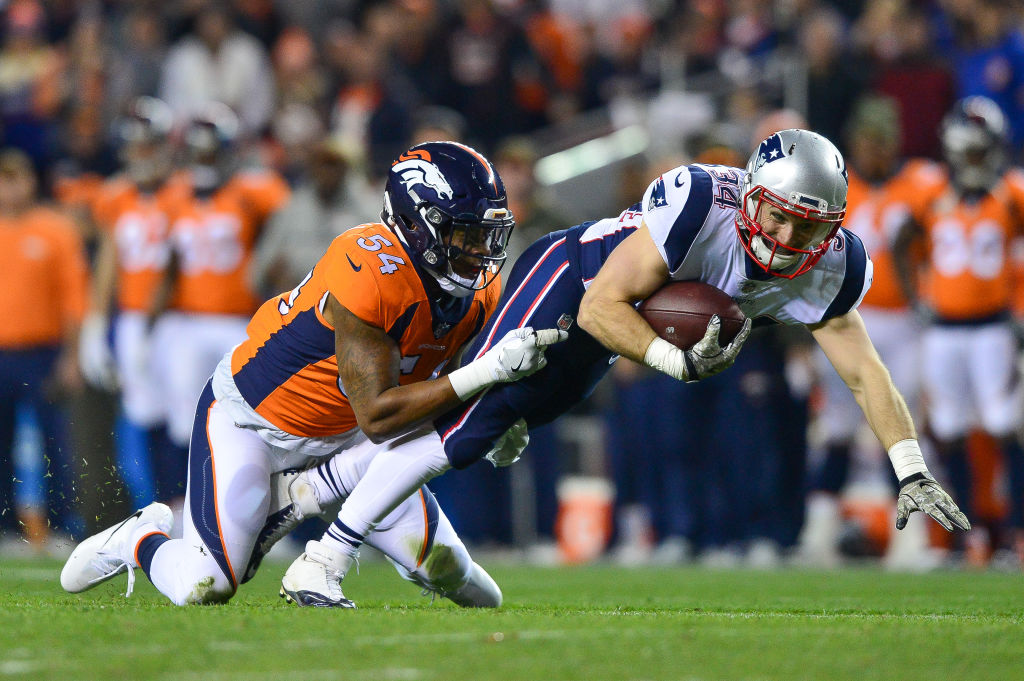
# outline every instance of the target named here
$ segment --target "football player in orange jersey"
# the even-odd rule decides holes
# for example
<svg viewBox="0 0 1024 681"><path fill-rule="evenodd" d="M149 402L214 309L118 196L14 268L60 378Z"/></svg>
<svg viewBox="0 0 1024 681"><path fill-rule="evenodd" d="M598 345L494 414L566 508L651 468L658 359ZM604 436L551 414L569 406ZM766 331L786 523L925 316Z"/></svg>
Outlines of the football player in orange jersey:
<svg viewBox="0 0 1024 681"><path fill-rule="evenodd" d="M154 490L154 481L167 478L159 472L170 462L165 431L165 389L155 372L154 355L146 351L147 335L146 316L169 257L168 213L186 194L183 182L167 182L172 169L169 140L174 114L161 100L140 96L117 125L123 171L105 183L93 203L92 214L100 236L91 299L91 310L83 324L78 352L84 376L94 386L109 390L120 389L122 417L118 424L118 460L134 499L140 506L156 498L171 499L170 490ZM110 313L116 310L113 351L110 344ZM164 337L162 324L156 324L155 337Z"/></svg>
<svg viewBox="0 0 1024 681"><path fill-rule="evenodd" d="M25 522L26 527L34 524L44 531L48 525L67 532L74 531L72 503L74 499L73 453L69 442L67 413L55 398L82 387L74 349L85 304L88 273L78 229L67 217L36 202L37 175L28 157L20 151L8 149L0 151L0 306L4 311L0 325L0 533L18 531L20 513L14 513L12 452L17 408L31 409L42 430L46 471L48 516L38 523Z"/></svg>
<svg viewBox="0 0 1024 681"><path fill-rule="evenodd" d="M415 146L394 163L385 192L385 204L405 206L403 226L374 223L350 229L335 239L313 270L291 291L266 301L252 318L245 339L218 364L198 403L189 456L189 478L182 539L169 540L173 517L167 505L152 503L121 523L82 542L67 561L60 579L65 590L79 593L128 569L130 593L136 567L141 567L160 591L177 604L225 602L257 569L262 543L277 540L275 518L269 518L272 473L310 465L339 453L350 462L342 476L323 481L341 496L354 487L372 458L375 443L414 432L434 418L493 385L526 377L544 366L544 347L566 337L565 331L514 329L465 366L445 374L450 360L482 326L496 305L501 284L497 276L513 224L502 182L490 162L471 148L446 141ZM498 606L502 592L486 572L474 563L427 487L421 487L396 507L366 540L391 558L402 576L465 606ZM336 583L336 589L295 595L309 605L352 606ZM328 557L330 551L318 541L310 541L304 555ZM407 475L395 470L395 484L405 485Z"/></svg>
<svg viewBox="0 0 1024 681"><path fill-rule="evenodd" d="M150 324L164 312L164 334L176 340L155 352L159 338L154 336L153 354L157 357L165 391L163 396L167 411L167 434L177 454L171 454L176 467L163 471L161 485L175 490L174 497L181 497L184 491L188 445L196 401L207 379L222 356L245 337L245 326L260 302L248 279L248 270L253 252L268 217L286 201L290 192L286 183L275 171L238 169L238 119L226 105L214 102L192 117L182 134L189 165L182 175L192 194L171 209L169 239L172 254L150 312Z"/></svg>
<svg viewBox="0 0 1024 681"><path fill-rule="evenodd" d="M933 183L941 171L934 163L921 159L902 160L899 155L901 135L898 106L891 98L874 96L862 99L852 113L846 136L850 147L848 205L844 226L860 236L874 263L874 280L859 309L869 334L911 413L915 413L920 386L920 323L907 304L893 261L892 245L902 224L907 220L922 181ZM818 423L823 426L826 454L818 469L812 472L805 525L801 536L800 559L805 562L829 566L837 563L841 520L838 496L846 484L852 461L851 456L858 428L865 423L863 414L847 387L822 352L817 354L824 400ZM906 539L914 537L919 545L924 537L905 531L894 535L900 543L887 557L894 566L910 548ZM907 526L924 531L924 523ZM920 561L919 552L913 551L913 560Z"/></svg>
<svg viewBox="0 0 1024 681"><path fill-rule="evenodd" d="M1010 485L1010 525L1019 535L1024 525L1024 454L1015 434L1021 422L1022 397L1016 360L1017 348L1010 311L1013 297L1012 241L1021 234L1024 211L1024 172L1007 168L1007 123L998 105L985 97L970 97L959 102L943 121L941 136L948 174L935 183L920 182L917 192L923 199L904 228L895 251L905 293L928 321L922 348L923 380L928 399L929 424L942 453L951 482L960 500L971 499L966 439L971 428L977 425L1000 441ZM921 269L915 272L907 257L907 247L916 237L924 241L929 256Z"/></svg>

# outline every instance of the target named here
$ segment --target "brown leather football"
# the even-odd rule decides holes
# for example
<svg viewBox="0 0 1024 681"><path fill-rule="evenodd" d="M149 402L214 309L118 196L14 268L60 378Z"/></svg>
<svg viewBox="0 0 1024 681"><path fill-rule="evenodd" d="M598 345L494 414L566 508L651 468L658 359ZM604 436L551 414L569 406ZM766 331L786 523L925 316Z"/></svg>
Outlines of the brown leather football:
<svg viewBox="0 0 1024 681"><path fill-rule="evenodd" d="M703 338L712 315L717 314L721 320L719 342L723 347L734 339L743 326L745 316L733 299L720 289L700 281L679 281L666 284L641 303L638 310L642 316L660 337L682 349L688 349Z"/></svg>

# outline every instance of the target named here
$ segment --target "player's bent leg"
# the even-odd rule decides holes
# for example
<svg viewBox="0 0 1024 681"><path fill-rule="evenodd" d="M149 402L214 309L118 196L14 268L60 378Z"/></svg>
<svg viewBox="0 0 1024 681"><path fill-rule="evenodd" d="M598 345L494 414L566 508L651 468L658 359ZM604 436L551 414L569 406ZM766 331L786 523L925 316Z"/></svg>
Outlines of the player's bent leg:
<svg viewBox="0 0 1024 681"><path fill-rule="evenodd" d="M366 543L383 552L402 577L428 591L449 599L463 607L499 607L502 602L502 591L483 568L476 564L428 488L424 486L386 517L372 534L367 537Z"/></svg>
<svg viewBox="0 0 1024 681"><path fill-rule="evenodd" d="M167 542L155 550L148 565L142 563L153 584L173 602L180 605L224 602L232 597L250 557L269 505L270 462L267 444L253 431L235 426L233 419L215 400L211 387L208 383L199 401L189 456L189 478L182 539Z"/></svg>

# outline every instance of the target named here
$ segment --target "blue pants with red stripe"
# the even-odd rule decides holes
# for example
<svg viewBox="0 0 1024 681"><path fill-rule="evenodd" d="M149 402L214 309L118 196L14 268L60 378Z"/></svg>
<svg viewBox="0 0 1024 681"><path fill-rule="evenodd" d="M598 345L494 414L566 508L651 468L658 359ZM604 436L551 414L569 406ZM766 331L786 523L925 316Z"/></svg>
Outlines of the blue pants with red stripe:
<svg viewBox="0 0 1024 681"><path fill-rule="evenodd" d="M547 365L535 374L515 382L495 385L473 400L435 420L435 427L442 439L448 459L455 468L464 468L483 457L491 448L495 440L518 420L524 417L530 429L550 422L586 398L609 368L615 356L574 323L570 329L568 340L549 347L546 353ZM513 329L529 326L536 329L555 328L564 314L575 321L584 290L580 277L569 264L563 232L555 232L540 239L526 250L513 267L497 309L463 357L464 364L480 356Z"/></svg>

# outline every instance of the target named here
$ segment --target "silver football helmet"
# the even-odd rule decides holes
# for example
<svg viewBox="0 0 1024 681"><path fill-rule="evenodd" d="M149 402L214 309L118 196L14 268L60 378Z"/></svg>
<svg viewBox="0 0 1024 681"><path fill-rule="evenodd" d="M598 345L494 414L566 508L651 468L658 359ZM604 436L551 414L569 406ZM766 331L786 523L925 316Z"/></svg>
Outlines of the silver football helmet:
<svg viewBox="0 0 1024 681"><path fill-rule="evenodd" d="M959 101L944 118L941 127L941 139L944 157L948 164L955 184L961 191L974 192L985 192L992 188L1003 174L1007 164L1008 126L1005 116L996 102L983 96L972 96Z"/></svg>
<svg viewBox="0 0 1024 681"><path fill-rule="evenodd" d="M737 212L736 227L745 250L760 267L772 275L790 279L808 272L827 251L845 216L848 179L845 161L836 147L823 136L800 128L780 131L763 140L748 161L742 189L742 204ZM769 206L818 225L816 232L798 246L782 243L765 232L760 221Z"/></svg>

